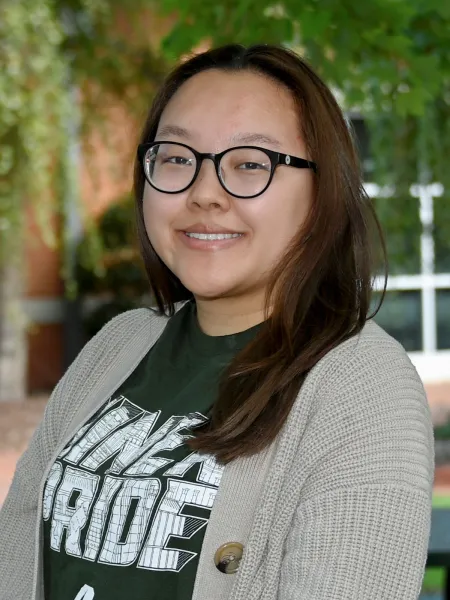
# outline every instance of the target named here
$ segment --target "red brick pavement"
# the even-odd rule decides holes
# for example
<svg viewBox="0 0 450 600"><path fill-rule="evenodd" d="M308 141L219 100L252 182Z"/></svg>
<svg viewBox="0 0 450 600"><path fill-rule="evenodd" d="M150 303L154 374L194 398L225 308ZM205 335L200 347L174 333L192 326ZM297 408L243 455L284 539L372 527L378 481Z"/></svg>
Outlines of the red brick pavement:
<svg viewBox="0 0 450 600"><path fill-rule="evenodd" d="M48 397L44 395L30 398L22 403L6 403L0 404L0 506L7 493L14 471L17 460L25 448L33 432L40 420ZM435 423L442 423L450 419L450 383L426 385L429 402ZM435 492L450 494L450 465L436 468L435 479Z"/></svg>

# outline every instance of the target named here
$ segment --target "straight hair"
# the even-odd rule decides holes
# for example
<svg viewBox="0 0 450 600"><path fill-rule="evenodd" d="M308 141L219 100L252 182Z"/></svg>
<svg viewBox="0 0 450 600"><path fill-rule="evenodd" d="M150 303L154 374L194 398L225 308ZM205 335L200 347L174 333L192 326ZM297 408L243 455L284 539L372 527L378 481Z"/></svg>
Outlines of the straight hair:
<svg viewBox="0 0 450 600"><path fill-rule="evenodd" d="M372 318L379 309L386 289L387 267L385 243L373 206L364 189L360 166L351 131L331 91L306 62L292 51L275 45L256 45L249 47L232 44L198 54L176 67L168 76L154 99L142 132L141 143L154 141L161 116L170 99L189 78L208 70L221 70L228 73L247 71L263 76L284 86L291 94L297 108L301 132L311 158L318 166L314 184L314 198L307 218L281 260L271 274L265 300L266 319L253 340L236 355L221 377L217 398L210 410L208 423L194 430L188 444L195 450L214 455L219 462L225 464L239 457L259 452L274 440L285 422L306 376L318 361L340 343L360 332L368 318ZM162 261L153 248L146 231L142 203L145 181L142 165L136 158L134 173L134 187L139 244L158 314L172 316L177 302L192 299L193 295ZM386 283L376 310L369 317L374 277L381 267Z"/></svg>

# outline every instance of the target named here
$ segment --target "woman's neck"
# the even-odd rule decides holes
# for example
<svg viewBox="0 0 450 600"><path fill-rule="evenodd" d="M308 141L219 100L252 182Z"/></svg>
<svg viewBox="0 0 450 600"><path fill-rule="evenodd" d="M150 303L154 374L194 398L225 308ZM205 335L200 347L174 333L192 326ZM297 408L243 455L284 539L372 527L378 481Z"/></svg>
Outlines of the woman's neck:
<svg viewBox="0 0 450 600"><path fill-rule="evenodd" d="M264 308L261 304L249 303L243 303L242 300L234 301L229 298L209 300L196 298L197 314L200 327L205 334L212 336L223 336L241 332L261 323L265 320Z"/></svg>

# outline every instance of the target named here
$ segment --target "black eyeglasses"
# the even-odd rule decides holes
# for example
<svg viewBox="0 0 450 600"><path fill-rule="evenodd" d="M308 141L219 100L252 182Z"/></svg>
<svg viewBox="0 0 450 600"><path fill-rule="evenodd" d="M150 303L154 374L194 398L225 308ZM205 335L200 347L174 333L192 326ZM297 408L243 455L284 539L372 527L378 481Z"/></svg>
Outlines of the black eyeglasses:
<svg viewBox="0 0 450 600"><path fill-rule="evenodd" d="M209 159L213 161L220 184L231 195L238 198L253 198L263 193L269 186L273 178L275 169L280 165L298 168L309 168L317 171L316 163L297 157L254 146L240 146L231 148L217 154L209 153L201 153L182 143L161 141L138 145L138 156L143 168L146 179L151 186L158 191L169 194L174 194L182 192L189 188L198 176L204 159Z"/></svg>

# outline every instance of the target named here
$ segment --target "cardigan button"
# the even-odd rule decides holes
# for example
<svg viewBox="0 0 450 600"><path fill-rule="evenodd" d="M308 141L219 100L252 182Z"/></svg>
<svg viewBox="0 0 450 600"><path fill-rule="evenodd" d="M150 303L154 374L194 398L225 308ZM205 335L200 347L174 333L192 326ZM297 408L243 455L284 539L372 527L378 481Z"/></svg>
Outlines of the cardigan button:
<svg viewBox="0 0 450 600"><path fill-rule="evenodd" d="M215 553L214 560L216 566L218 570L225 574L233 574L237 571L243 555L243 545L238 542L228 542L219 547Z"/></svg>

